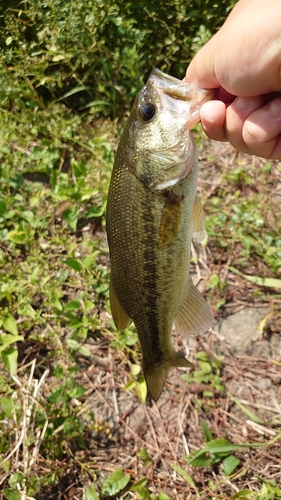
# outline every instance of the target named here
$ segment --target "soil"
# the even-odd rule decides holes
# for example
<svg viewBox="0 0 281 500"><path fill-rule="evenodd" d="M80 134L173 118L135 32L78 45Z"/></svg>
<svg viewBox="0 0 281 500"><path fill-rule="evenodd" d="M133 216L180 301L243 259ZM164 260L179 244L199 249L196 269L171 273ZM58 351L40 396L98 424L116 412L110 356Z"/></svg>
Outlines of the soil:
<svg viewBox="0 0 281 500"><path fill-rule="evenodd" d="M185 500L193 498L229 498L241 490L260 491L263 480L281 486L281 439L273 440L280 433L281 417L281 303L276 294L262 295L253 293L260 288L227 270L227 266L222 262L220 272L224 272L225 282L224 295L227 299L225 306L216 312L216 322L212 330L187 342L182 339L174 338L174 348L183 351L198 370L197 351L205 351L211 360L218 356L222 363L220 379L225 391L220 391L195 381L187 383L181 377L185 370L171 369L159 402L147 404L140 402L135 390L124 390L124 385L130 381L130 360L127 353L120 354L104 339L87 339L87 346L91 351L91 357L78 359L81 367L78 380L87 390L83 407L94 411L96 426L90 425L86 438L87 450L76 450L74 444L71 453L76 456L74 461L69 454L69 466L64 477L60 478L55 490L41 492L37 500L82 498L82 488L87 482L77 467L77 459L91 464L96 490L100 491L108 475L119 467L130 474L132 483L142 477L147 477L149 492L156 494L163 491L174 500ZM261 443L260 447L246 447L235 452L241 463L231 480L223 473L221 462L201 469L189 466L183 458L193 451L202 448L205 442L200 420L205 422L215 438L224 438L235 444ZM212 152L200 151L202 170L208 167L208 179L202 173L199 184L199 192L206 188L211 192L219 181L220 170L214 165L211 169L208 159L212 153L222 163L235 164L238 160L243 163L244 155L237 156L231 147L224 144L212 143ZM209 274L218 271L212 260L212 241L205 249L194 246L193 253L197 258L197 263L192 264L193 281L204 294ZM180 466L192 477L195 487L171 468L173 464ZM140 498L134 493L124 492L109 498ZM205 394L206 389L211 389L211 396ZM109 320L105 313L105 322ZM213 306L216 300L213 296Z"/></svg>

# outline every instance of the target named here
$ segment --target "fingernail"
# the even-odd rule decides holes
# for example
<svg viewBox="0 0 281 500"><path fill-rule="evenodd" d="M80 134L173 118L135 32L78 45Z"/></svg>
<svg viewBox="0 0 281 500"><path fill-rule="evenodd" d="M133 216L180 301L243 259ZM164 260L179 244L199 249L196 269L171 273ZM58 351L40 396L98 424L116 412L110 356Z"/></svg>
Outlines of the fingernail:
<svg viewBox="0 0 281 500"><path fill-rule="evenodd" d="M246 109L251 107L252 103L251 99L247 97L240 97L236 99L236 107L242 109Z"/></svg>

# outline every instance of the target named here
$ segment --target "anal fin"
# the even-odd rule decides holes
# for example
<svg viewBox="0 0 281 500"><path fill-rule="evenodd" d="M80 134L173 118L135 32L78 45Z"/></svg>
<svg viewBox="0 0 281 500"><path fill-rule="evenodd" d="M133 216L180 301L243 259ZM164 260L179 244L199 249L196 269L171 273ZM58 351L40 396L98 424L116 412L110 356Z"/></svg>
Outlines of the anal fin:
<svg viewBox="0 0 281 500"><path fill-rule="evenodd" d="M210 306L200 293L198 289L194 286L190 278L188 278L186 286L184 298L180 307L178 310L174 319L175 326L178 333L187 335L194 334L194 335L202 333L209 329L212 325L213 321L213 315Z"/></svg>
<svg viewBox="0 0 281 500"><path fill-rule="evenodd" d="M128 315L123 308L116 294L112 279L110 280L109 293L110 303L112 315L115 324L117 329L121 331L128 327L131 323L132 321L130 317Z"/></svg>

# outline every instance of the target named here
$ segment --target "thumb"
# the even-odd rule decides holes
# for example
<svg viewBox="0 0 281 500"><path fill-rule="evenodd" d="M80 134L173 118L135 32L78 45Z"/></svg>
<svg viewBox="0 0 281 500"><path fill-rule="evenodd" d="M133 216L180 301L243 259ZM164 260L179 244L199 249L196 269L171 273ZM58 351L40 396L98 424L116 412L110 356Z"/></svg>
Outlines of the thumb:
<svg viewBox="0 0 281 500"><path fill-rule="evenodd" d="M215 39L216 35L203 47L202 47L192 60L187 69L185 78L183 79L188 83L193 83L198 87L204 89L212 89L219 88L220 84L216 76L215 70L214 59L215 49L214 51Z"/></svg>

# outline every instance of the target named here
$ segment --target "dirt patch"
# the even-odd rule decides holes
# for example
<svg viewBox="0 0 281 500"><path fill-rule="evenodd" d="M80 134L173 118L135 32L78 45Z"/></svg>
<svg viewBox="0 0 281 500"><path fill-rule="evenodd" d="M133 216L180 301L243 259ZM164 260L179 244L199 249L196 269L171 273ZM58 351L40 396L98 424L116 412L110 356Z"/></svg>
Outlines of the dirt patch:
<svg viewBox="0 0 281 500"><path fill-rule="evenodd" d="M87 462L96 463L96 487L100 488L111 471L119 467L130 473L132 480L145 476L149 482L151 492L155 494L163 491L173 499L184 500L197 497L193 489L180 475L173 472L171 465L176 463L191 475L199 492L206 491L206 499L211 495L210 482L214 482L216 494L220 491L220 498L228 498L245 487L245 476L238 473L231 481L227 480L220 465L199 469L187 465L183 457L204 445L204 436L199 422L202 418L215 437L226 438L231 442L239 444L257 442L263 443L277 436L281 420L281 403L280 367L270 358L260 355L232 355L221 335L214 331L193 340L189 357L198 369L195 353L202 350L213 356L218 353L223 362L221 380L226 392L215 392L212 398L203 397L201 384L187 384L181 378L182 370L171 370L158 404L147 405L140 402L134 392L122 390L129 377L129 372L126 359L120 360L110 348L103 352L103 368L95 361L100 347L94 343L91 348L95 354L93 361L89 360L81 375L83 385L89 386L86 407L94 410L96 419L101 423L99 432L90 432L88 437ZM260 479L273 480L281 486L281 443L280 439L271 445L254 449L246 448L236 453L247 477L247 488L257 492L260 487ZM281 345L280 338L273 339L280 352ZM178 340L177 348L184 349ZM125 494L119 498L130 498ZM104 370L105 359L107 366Z"/></svg>
<svg viewBox="0 0 281 500"><path fill-rule="evenodd" d="M235 313L230 315L224 319L221 319L217 325L219 334L223 336L231 352L238 354L246 353L257 340L261 339L263 330L263 325L269 312L268 308L265 304L265 307L255 307L257 308L245 307ZM267 345L263 347L267 348Z"/></svg>
<svg viewBox="0 0 281 500"><path fill-rule="evenodd" d="M111 340L116 340L106 308L99 304L96 313L102 321L106 334L101 331L94 332L86 338L85 346L91 353L89 357L76 355L76 361L81 370L75 375L75 382L87 390L82 398L72 400L70 404L76 419L85 429L82 446L74 436L64 441L61 456L55 464L42 456L35 474L54 477L56 468L58 476L46 483L36 495L36 500L85 500L85 486L92 482L100 493L108 475L119 468L130 474L130 485L141 478L146 478L148 493L144 498L164 492L173 500L204 499L228 499L242 490L260 492L264 480L281 487L281 304L279 290L258 286L231 271L230 265L236 265L240 272L255 276L274 277L274 273L255 252L246 253L239 236L229 245L230 236L218 240L210 233L207 246L200 246L195 243L192 249L191 275L194 283L211 304L215 318L213 330L196 338L184 339L173 337L175 348L183 352L194 365L194 370L170 370L163 392L158 403L144 404L139 400L135 388L124 390L127 383L139 380L132 373L132 363L142 364L137 344L117 349L111 345ZM200 198L205 199L205 212L213 213L208 200L214 196L218 201L218 214L223 213L230 194L222 191L222 179L227 169L234 169L239 165L246 168L249 157L237 153L226 144L208 143L199 150L201 169L199 187ZM184 458L206 445L202 421L215 438L221 438L239 446L257 442L260 446L240 448L233 452L241 462L231 478L224 473L221 460L202 468L189 466ZM201 351L211 360L220 361L215 374L221 385L215 386L210 379L200 381L194 374L203 369L197 355ZM247 199L251 189L262 190L262 182L249 186L238 178L236 188ZM138 494L128 490L109 497L127 500L139 498ZM59 381L50 375L45 396L46 400ZM174 465L183 469L192 478L190 482L174 469ZM277 181L271 195L277 199L281 191ZM49 361L51 370L60 363L60 358ZM252 159L258 169L266 163L259 159ZM40 359L46 365L47 353L45 349ZM101 265L108 268L108 256ZM218 231L226 226L219 220ZM182 376L190 373L190 381ZM26 343L22 349L29 349Z"/></svg>

